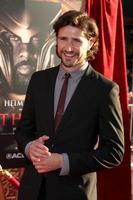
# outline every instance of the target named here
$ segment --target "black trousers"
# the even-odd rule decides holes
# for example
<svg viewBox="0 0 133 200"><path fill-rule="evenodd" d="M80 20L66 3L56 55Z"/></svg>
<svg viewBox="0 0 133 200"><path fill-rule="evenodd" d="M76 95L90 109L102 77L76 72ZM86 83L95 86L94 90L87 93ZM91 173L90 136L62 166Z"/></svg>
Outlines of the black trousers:
<svg viewBox="0 0 133 200"><path fill-rule="evenodd" d="M38 199L36 200L46 200L46 196L45 187L45 181L43 179L41 186Z"/></svg>

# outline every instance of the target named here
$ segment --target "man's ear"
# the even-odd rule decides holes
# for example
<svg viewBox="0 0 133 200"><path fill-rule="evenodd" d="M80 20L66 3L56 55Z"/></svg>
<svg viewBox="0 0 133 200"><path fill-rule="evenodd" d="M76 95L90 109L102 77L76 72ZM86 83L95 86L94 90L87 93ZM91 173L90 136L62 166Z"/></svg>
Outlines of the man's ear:
<svg viewBox="0 0 133 200"><path fill-rule="evenodd" d="M95 38L93 37L92 36L89 40L89 47L88 49L89 51L95 42Z"/></svg>

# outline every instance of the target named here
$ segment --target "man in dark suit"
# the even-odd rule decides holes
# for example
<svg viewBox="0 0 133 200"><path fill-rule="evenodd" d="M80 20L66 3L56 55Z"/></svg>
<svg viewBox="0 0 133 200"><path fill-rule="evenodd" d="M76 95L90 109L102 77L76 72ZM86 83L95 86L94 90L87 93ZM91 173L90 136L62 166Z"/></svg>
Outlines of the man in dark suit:
<svg viewBox="0 0 133 200"><path fill-rule="evenodd" d="M94 20L90 18L84 13L77 11L68 11L59 18L54 25L54 30L56 34L57 49L57 53L61 61L61 65L44 71L35 72L31 79L28 89L21 119L15 134L18 144L20 148L27 158L27 165L23 176L21 182L18 198L20 200L26 199L31 200L95 200L97 199L96 178L96 173L98 170L109 169L117 166L122 162L124 151L124 140L122 116L119 98L119 88L117 84L108 80L103 76L92 68L88 61L93 58L98 49L98 29ZM62 86L67 78L63 77L65 73L69 74L67 81L68 81L66 98L62 117L56 128L55 119L57 118L58 106Z"/></svg>

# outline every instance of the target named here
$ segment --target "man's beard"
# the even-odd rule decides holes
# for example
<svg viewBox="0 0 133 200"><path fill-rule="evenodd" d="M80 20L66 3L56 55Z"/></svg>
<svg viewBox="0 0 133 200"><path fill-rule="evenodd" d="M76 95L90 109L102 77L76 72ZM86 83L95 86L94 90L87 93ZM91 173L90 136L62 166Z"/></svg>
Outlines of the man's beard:
<svg viewBox="0 0 133 200"><path fill-rule="evenodd" d="M26 61L22 61L22 62L17 64L14 68L15 68L15 71L13 72L12 87L12 91L17 94L25 94L31 77L34 72L36 71L36 67L35 66L36 62L30 61L31 62Z"/></svg>
<svg viewBox="0 0 133 200"><path fill-rule="evenodd" d="M27 89L27 87L29 83L31 76L27 75L29 76L17 75L17 79L16 77L13 81L13 88L12 89L14 93L19 94L25 94Z"/></svg>

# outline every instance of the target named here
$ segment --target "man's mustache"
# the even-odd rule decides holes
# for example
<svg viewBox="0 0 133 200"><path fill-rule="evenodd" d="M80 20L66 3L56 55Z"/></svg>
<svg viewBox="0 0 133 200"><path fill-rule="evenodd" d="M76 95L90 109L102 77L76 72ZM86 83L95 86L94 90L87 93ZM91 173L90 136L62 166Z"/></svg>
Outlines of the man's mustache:
<svg viewBox="0 0 133 200"><path fill-rule="evenodd" d="M17 67L24 65L29 65L34 68L35 68L36 64L36 61L30 60L24 60L20 62L15 65L15 68L19 68Z"/></svg>

